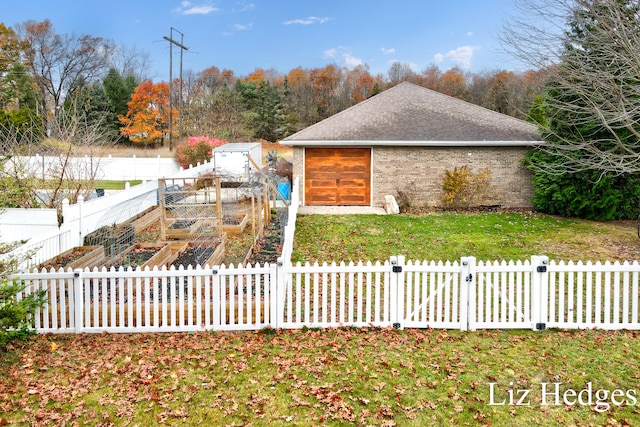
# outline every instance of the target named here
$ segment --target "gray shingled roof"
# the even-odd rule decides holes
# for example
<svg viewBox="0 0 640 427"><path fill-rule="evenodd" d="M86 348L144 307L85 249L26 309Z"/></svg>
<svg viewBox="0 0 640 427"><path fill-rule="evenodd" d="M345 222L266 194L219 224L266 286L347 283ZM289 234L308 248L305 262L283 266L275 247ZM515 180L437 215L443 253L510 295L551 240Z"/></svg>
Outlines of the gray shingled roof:
<svg viewBox="0 0 640 427"><path fill-rule="evenodd" d="M347 143L351 141L363 143L367 141L376 142L407 141L410 145L432 142L486 142L488 146L493 142L515 142L534 143L542 140L535 126L526 122L440 93L408 82L404 82L286 138L282 142L289 145L304 145L304 142L317 142L321 141Z"/></svg>

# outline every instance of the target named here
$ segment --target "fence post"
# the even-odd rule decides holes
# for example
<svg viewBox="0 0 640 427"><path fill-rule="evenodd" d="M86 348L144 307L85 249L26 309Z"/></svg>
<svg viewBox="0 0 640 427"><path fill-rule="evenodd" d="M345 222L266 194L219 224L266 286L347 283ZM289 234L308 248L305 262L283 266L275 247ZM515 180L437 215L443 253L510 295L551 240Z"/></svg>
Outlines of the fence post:
<svg viewBox="0 0 640 427"><path fill-rule="evenodd" d="M391 324L394 329L402 329L402 322L404 319L404 279L403 269L405 262L405 257L401 255L397 256L392 256L390 259L391 270L390 277L390 287L389 291L390 301L390 320Z"/></svg>
<svg viewBox="0 0 640 427"><path fill-rule="evenodd" d="M475 331L476 313L475 283L476 277L476 257L461 257L460 300L460 321L461 325L460 330L464 331L467 330Z"/></svg>
<svg viewBox="0 0 640 427"><path fill-rule="evenodd" d="M277 259L277 262L271 270L275 277L274 284L272 291L270 310L271 321L274 329L278 329L284 322L284 310L286 286L286 275L285 260L282 256Z"/></svg>
<svg viewBox="0 0 640 427"><path fill-rule="evenodd" d="M62 202L61 213L61 223L59 229L60 233L59 236L59 243L60 253L61 253L69 249L73 246L72 239L74 238L71 233L72 232L71 225L69 207L69 201L66 197Z"/></svg>
<svg viewBox="0 0 640 427"><path fill-rule="evenodd" d="M80 269L75 269L73 275L73 280L74 314L74 324L76 333L82 333L83 327L84 300L82 270Z"/></svg>
<svg viewBox="0 0 640 427"><path fill-rule="evenodd" d="M271 263L269 266L269 287L270 285L269 294L269 324L274 329L278 329L280 326L280 308L281 304L280 291L280 270L282 270L279 262L277 263Z"/></svg>
<svg viewBox="0 0 640 427"><path fill-rule="evenodd" d="M77 245L79 246L83 246L83 221L82 223L83 215L83 211L84 197L80 194L77 199L78 211L78 219L77 217L78 225L78 241Z"/></svg>
<svg viewBox="0 0 640 427"><path fill-rule="evenodd" d="M221 314L222 306L220 285L221 287L219 270L223 268L223 265L214 267L212 271L212 296L213 316L211 322L212 330L220 329L222 321Z"/></svg>
<svg viewBox="0 0 640 427"><path fill-rule="evenodd" d="M548 257L544 256L532 256L531 261L532 274L531 307L531 314L532 330L542 330L546 329L548 306L548 291L547 287L548 279Z"/></svg>

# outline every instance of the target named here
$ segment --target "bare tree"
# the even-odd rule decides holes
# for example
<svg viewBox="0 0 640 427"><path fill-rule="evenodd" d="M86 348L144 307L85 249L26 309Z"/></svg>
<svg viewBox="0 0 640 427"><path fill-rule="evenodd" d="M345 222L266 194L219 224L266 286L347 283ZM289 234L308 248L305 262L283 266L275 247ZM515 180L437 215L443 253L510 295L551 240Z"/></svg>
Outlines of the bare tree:
<svg viewBox="0 0 640 427"><path fill-rule="evenodd" d="M62 104L67 97L71 97L78 88L103 76L109 68L113 45L110 41L87 35L77 36L73 34L69 35L60 35L56 33L53 26L49 20L41 22L28 21L17 26L17 31L28 44L26 51L26 61L36 80L41 97L45 120L47 114L52 115Z"/></svg>
<svg viewBox="0 0 640 427"><path fill-rule="evenodd" d="M416 81L416 74L411 68L410 64L402 63L395 61L390 67L387 73L388 82L392 86L396 85L404 81Z"/></svg>
<svg viewBox="0 0 640 427"><path fill-rule="evenodd" d="M517 0L520 9L526 14L510 23L503 33L504 44L512 54L533 66L545 69L548 73L547 93L535 116L546 142L541 148L560 160L538 166L552 173L576 172L586 170L596 170L603 174L621 175L640 172L640 4L635 0Z"/></svg>
<svg viewBox="0 0 640 427"><path fill-rule="evenodd" d="M110 59L111 67L115 68L122 77L133 76L138 83L150 79L149 73L150 61L149 53L138 49L135 45L132 47L127 47L119 44L113 51Z"/></svg>
<svg viewBox="0 0 640 427"><path fill-rule="evenodd" d="M75 204L81 194L85 199L93 192L96 180L101 178L100 160L107 148L113 144L113 136L104 125L107 115L89 120L74 108L60 109L50 123L48 137L34 126L28 129L14 129L6 128L0 129L0 145L6 160L3 172L3 178L12 182L15 187L28 192L29 207L42 206L53 208L58 207L64 198Z"/></svg>

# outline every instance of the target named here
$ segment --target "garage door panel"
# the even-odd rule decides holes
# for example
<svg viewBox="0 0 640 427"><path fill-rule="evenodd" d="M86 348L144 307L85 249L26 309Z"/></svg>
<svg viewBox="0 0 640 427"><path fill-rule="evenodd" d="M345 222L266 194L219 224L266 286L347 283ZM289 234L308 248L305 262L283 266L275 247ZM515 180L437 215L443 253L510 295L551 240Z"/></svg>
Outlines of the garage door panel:
<svg viewBox="0 0 640 427"><path fill-rule="evenodd" d="M310 188L316 189L323 188L331 188L335 189L338 188L338 180L311 180L309 181L308 181Z"/></svg>
<svg viewBox="0 0 640 427"><path fill-rule="evenodd" d="M312 195L310 200L307 201L308 204L313 205L332 205L337 204L336 192L326 193L317 193L317 192Z"/></svg>
<svg viewBox="0 0 640 427"><path fill-rule="evenodd" d="M371 148L307 148L305 152L305 203L311 205L370 205L371 157Z"/></svg>
<svg viewBox="0 0 640 427"><path fill-rule="evenodd" d="M361 174L359 175L366 174L368 175L368 168L366 168L362 165L344 165L340 170L344 173L342 174L351 172Z"/></svg>
<svg viewBox="0 0 640 427"><path fill-rule="evenodd" d="M366 201L367 203L367 199L364 195L350 194L342 194L338 199L338 200L337 204L348 205L361 205L365 204Z"/></svg>
<svg viewBox="0 0 640 427"><path fill-rule="evenodd" d="M342 188L364 188L367 186L367 182L364 180L359 180L349 179L345 180L341 179L338 185Z"/></svg>

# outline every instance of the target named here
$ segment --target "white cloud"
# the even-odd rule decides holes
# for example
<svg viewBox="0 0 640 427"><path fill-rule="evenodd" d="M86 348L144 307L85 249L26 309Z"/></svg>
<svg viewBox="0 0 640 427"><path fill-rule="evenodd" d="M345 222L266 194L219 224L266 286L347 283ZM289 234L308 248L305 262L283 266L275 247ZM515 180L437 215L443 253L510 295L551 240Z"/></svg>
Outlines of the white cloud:
<svg viewBox="0 0 640 427"><path fill-rule="evenodd" d="M351 50L347 47L343 46L339 46L335 48L328 49L322 52L322 59L333 59L341 57L347 67L353 68L364 63L362 60L352 55Z"/></svg>
<svg viewBox="0 0 640 427"><path fill-rule="evenodd" d="M343 53L342 55L344 60L347 67L354 68L357 66L362 65L362 60L351 55L351 53Z"/></svg>
<svg viewBox="0 0 640 427"><path fill-rule="evenodd" d="M251 11L255 9L255 4L253 3L249 3L239 2L237 3L238 7L232 11L236 12L240 12L239 13Z"/></svg>
<svg viewBox="0 0 640 427"><path fill-rule="evenodd" d="M337 53L338 53L337 49L333 48L331 49L330 49L323 51L323 56L322 54L323 59L332 58L336 57Z"/></svg>
<svg viewBox="0 0 640 427"><path fill-rule="evenodd" d="M302 19L295 19L283 22L284 25L289 25L296 24L303 25L322 24L330 20L330 18L326 17L320 17L310 16L310 17Z"/></svg>
<svg viewBox="0 0 640 427"><path fill-rule="evenodd" d="M180 7L176 8L174 12L185 15L195 15L197 14L204 15L220 10L212 6L205 4L195 5L188 1L182 1Z"/></svg>
<svg viewBox="0 0 640 427"><path fill-rule="evenodd" d="M473 35L475 34L471 31L469 31L465 34L469 37L475 36Z"/></svg>
<svg viewBox="0 0 640 427"><path fill-rule="evenodd" d="M389 49L382 47L381 50L384 55L387 55L392 54L396 52L394 48L389 48Z"/></svg>
<svg viewBox="0 0 640 427"><path fill-rule="evenodd" d="M474 51L478 49L477 47L466 45L468 46L462 46L443 54L442 53L438 53L434 55L433 60L435 63L439 63L445 60L445 59L450 60L456 63L456 65L464 69L468 69L471 68L471 62L473 57Z"/></svg>
<svg viewBox="0 0 640 427"><path fill-rule="evenodd" d="M248 23L250 24L234 24L234 29L238 30L239 31L243 31L251 29L253 25L253 23Z"/></svg>

